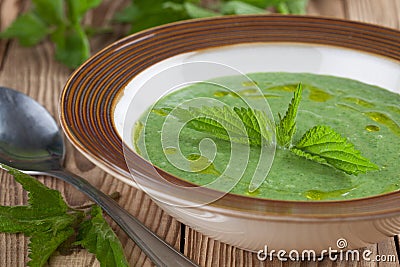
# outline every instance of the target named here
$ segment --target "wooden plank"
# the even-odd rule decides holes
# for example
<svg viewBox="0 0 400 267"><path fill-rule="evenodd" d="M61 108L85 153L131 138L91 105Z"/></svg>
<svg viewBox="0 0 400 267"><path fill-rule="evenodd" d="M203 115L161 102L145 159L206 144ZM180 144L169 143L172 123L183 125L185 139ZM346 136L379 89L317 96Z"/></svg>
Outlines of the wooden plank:
<svg viewBox="0 0 400 267"><path fill-rule="evenodd" d="M16 0L0 0L0 31L2 31L8 27L11 23L17 16L20 11L21 7L17 2ZM2 68L6 53L9 43L9 41L7 40L0 39L0 70Z"/></svg>
<svg viewBox="0 0 400 267"><path fill-rule="evenodd" d="M310 15L324 16L328 17L343 18L345 17L345 13L343 0L331 0L327 1L315 0L310 0L309 3L307 10L307 14Z"/></svg>
<svg viewBox="0 0 400 267"><path fill-rule="evenodd" d="M59 95L71 71L53 60L54 46L48 41L32 48L22 48L15 41L11 41L3 59L3 67L0 71L0 84L16 89L29 95L37 100L47 108L54 117L58 118L58 107ZM121 193L120 205L136 216L157 234L178 249L180 244L180 223L166 214L152 202L150 198L142 192L130 187L109 175L90 162L78 152L67 142L66 168L75 173L82 176L107 194L117 191ZM20 235L0 234L0 266L26 266L27 259L27 249L28 239ZM26 203L26 195L10 176L0 171L0 205L14 205ZM112 223L113 227L121 241L131 266L153 266L151 262L133 242L123 233L119 227ZM97 25L110 24L109 19L115 11L130 2L129 0L119 1L105 0L101 6L89 15L85 20L88 24L95 23ZM93 255L84 251L77 251L69 256L55 256L49 262L49 266L99 266ZM58 190L63 194L70 205L79 206L88 202L87 198L69 185L55 179L47 177L39 177L40 181L50 187ZM92 43L94 52L121 37L119 31L114 31L114 33L103 36L96 37ZM3 23L3 15L5 6L9 7L21 2L16 0L0 0L2 26L6 24L9 19Z"/></svg>
<svg viewBox="0 0 400 267"><path fill-rule="evenodd" d="M344 1L346 12L346 18L353 20L361 21L365 22L372 23L394 28L400 28L400 0L346 0Z"/></svg>
<svg viewBox="0 0 400 267"><path fill-rule="evenodd" d="M390 238L390 239L384 241L377 244L377 255L379 255L380 259L382 259L385 267L395 267L400 265L398 255L398 253L396 249L395 239L394 238ZM394 261L392 261L392 257L394 257Z"/></svg>

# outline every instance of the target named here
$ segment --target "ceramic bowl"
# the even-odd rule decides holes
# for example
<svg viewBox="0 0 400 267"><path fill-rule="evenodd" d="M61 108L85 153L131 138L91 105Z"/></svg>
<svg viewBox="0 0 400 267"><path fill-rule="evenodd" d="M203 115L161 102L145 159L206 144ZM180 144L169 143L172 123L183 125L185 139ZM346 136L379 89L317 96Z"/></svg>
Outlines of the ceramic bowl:
<svg viewBox="0 0 400 267"><path fill-rule="evenodd" d="M193 185L156 168L133 151L131 132L135 120L156 100L177 84L186 80L207 79L224 74L206 66L211 62L220 66L229 66L232 70L244 73L263 71L303 72L341 76L380 86L400 93L400 31L357 22L317 17L256 15L252 16L235 16L179 22L151 29L129 36L110 45L92 57L73 73L66 84L61 97L61 124L68 138L76 148L97 165L128 184L144 190L157 202L160 207L183 223L210 237L247 250L258 251L267 245L269 249L289 251L293 249L321 251L330 247L334 249L341 248L354 249L378 242L386 237L400 233L400 192L346 201L280 201L228 194L211 203L201 205L204 200L219 194L210 189L191 190ZM196 61L196 75L192 77L185 67ZM165 71L177 66L176 71L161 75ZM337 241L346 241L345 247Z"/></svg>

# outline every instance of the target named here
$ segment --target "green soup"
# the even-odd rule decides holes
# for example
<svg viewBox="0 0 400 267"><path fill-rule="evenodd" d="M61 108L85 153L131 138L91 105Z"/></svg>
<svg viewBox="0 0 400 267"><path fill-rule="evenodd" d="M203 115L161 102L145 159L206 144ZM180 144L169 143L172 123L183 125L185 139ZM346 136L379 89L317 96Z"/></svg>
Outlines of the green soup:
<svg viewBox="0 0 400 267"><path fill-rule="evenodd" d="M220 86L204 83L195 84L168 94L157 102L150 111L142 115L134 130L134 143L136 151L158 167L182 179L201 185L209 183L218 177L225 169L231 155L229 142L212 138L217 146L217 154L208 168L196 171L196 166L193 166L192 171L184 171L169 162L166 155L180 152L189 159L198 159L199 151L198 146L201 140L213 136L185 127L179 134L179 148L173 147L163 148L161 141L161 132L168 110L187 100L201 97L214 98L231 106L243 106L240 96L258 98L261 94L255 94L258 86L268 102L275 120L278 120L278 113L284 114L292 97L297 84L301 82L304 88L297 119L297 131L293 140L298 140L307 130L316 125L325 125L329 126L353 143L362 154L380 167L380 171L371 171L364 174L350 175L330 167L297 156L286 150L277 148L271 168L263 183L255 192L249 193L248 188L250 180L257 166L259 153L257 148L250 147L250 157L242 178L231 191L231 193L262 198L289 200L337 200L360 198L400 190L400 95L381 88L345 78L312 74L284 73L256 73L247 75L253 82L246 81L243 77L234 76L216 79L212 82L224 81L234 92L222 90Z"/></svg>

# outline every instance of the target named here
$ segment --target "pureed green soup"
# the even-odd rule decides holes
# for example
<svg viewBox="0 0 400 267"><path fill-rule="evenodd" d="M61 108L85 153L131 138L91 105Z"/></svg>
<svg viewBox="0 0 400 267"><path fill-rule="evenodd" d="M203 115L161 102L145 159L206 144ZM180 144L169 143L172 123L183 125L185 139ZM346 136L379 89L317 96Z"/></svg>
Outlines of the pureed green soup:
<svg viewBox="0 0 400 267"><path fill-rule="evenodd" d="M239 96L260 97L256 92L258 86L269 103L275 122L279 120L278 113L284 115L298 83L302 83L304 89L297 117L297 130L293 140L299 140L306 131L316 125L327 125L348 139L362 155L378 165L380 170L354 175L350 175L326 165L320 164L295 155L288 150L277 148L272 166L262 185L253 193L248 192L249 183L257 165L259 156L259 148L251 147L250 158L243 176L230 193L263 198L287 200L339 200L365 197L400 190L400 95L381 88L345 78L312 74L282 73L255 73L247 75L254 82L249 82L238 76L218 78L212 81L224 80L236 93L229 92L216 85L204 83L195 84L168 94L156 103L150 112L146 112L136 124L134 131L134 143L136 151L158 167L176 176L199 185L204 185L211 182L221 175L226 167L231 155L229 142L217 139L208 134L184 127L179 136L179 150L190 160L198 159L199 151L198 147L201 140L208 137L213 139L217 146L217 155L208 168L197 171L196 166L189 172L177 168L168 161L166 155L178 152L178 148L170 147L163 149L161 142L161 135L163 124L170 109L187 100L202 97L214 98L231 106L244 106Z"/></svg>

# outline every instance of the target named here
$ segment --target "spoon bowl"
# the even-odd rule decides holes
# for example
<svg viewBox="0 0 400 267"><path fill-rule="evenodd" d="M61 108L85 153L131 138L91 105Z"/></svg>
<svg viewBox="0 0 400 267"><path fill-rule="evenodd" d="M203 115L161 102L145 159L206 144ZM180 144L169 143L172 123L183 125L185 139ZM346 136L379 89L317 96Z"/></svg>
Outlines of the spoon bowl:
<svg viewBox="0 0 400 267"><path fill-rule="evenodd" d="M0 86L0 162L30 174L47 175L60 179L72 185L84 193L100 206L127 234L157 266L198 266L161 239L125 210L120 207L113 199L96 188L84 179L66 170L62 167L65 151L62 135L55 121L46 109L33 99L17 91Z"/></svg>
<svg viewBox="0 0 400 267"><path fill-rule="evenodd" d="M12 165L13 167L33 174L32 170L37 171L44 171L57 169L61 169L61 163L64 157L64 148L62 136L56 123L52 117L45 108L28 96L8 88L0 87L0 162L5 164Z"/></svg>

